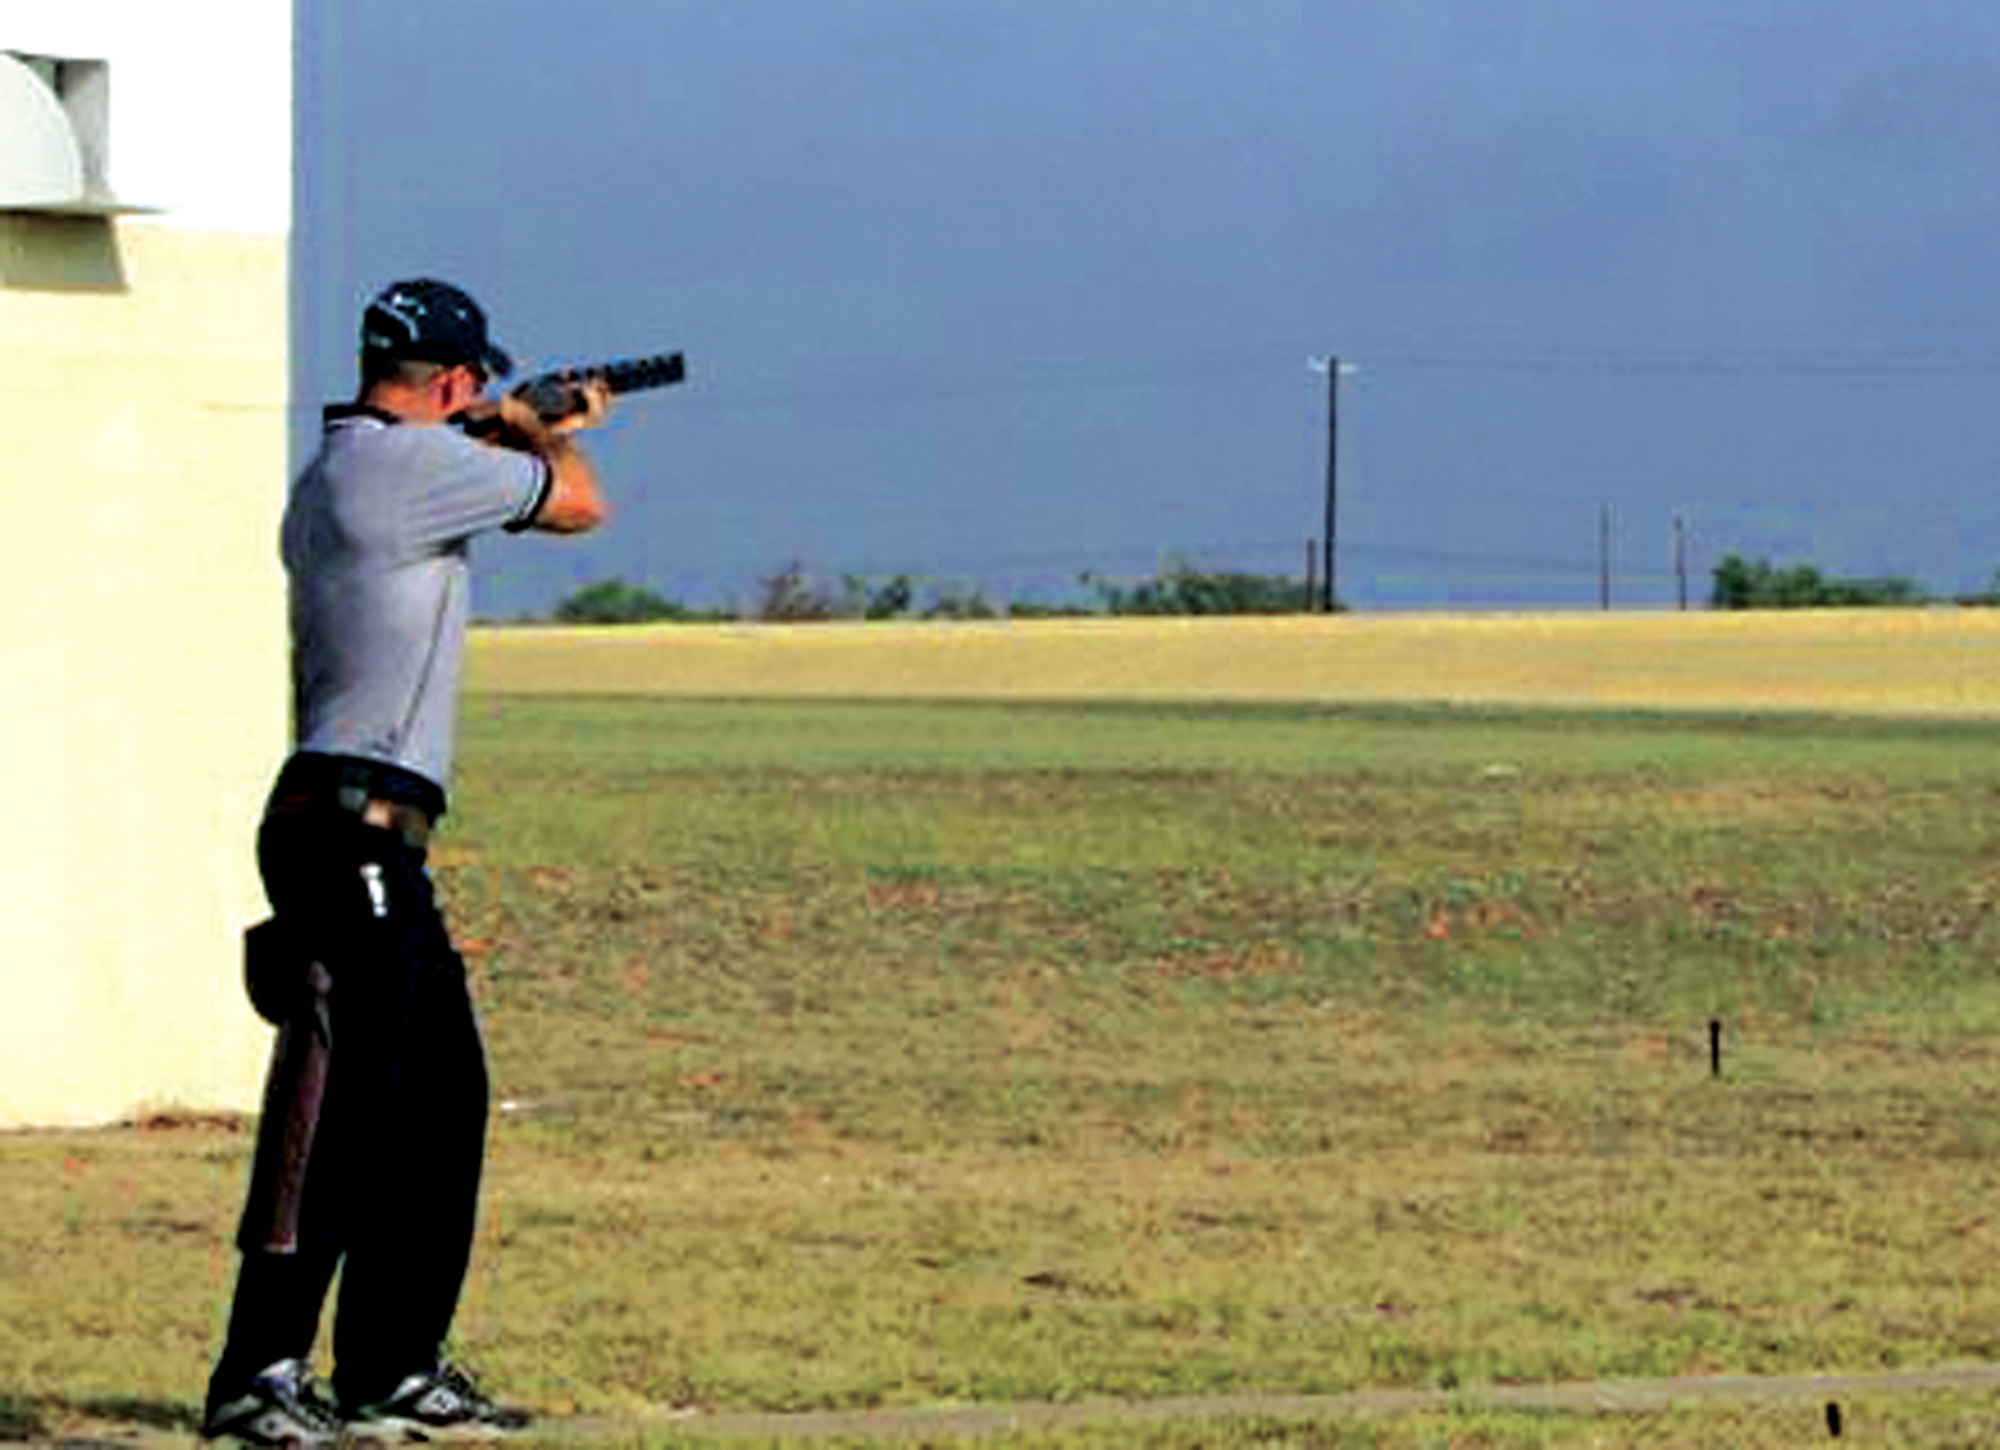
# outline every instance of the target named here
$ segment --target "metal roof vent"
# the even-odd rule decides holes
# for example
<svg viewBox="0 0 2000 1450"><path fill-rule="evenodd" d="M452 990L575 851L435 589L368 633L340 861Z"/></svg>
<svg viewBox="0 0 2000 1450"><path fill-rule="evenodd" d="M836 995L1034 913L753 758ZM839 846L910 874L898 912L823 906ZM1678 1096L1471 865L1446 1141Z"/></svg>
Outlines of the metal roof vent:
<svg viewBox="0 0 2000 1450"><path fill-rule="evenodd" d="M0 210L31 211L87 215L109 215L151 210L121 203L111 192L107 181L108 63L63 59L0 51Z"/></svg>

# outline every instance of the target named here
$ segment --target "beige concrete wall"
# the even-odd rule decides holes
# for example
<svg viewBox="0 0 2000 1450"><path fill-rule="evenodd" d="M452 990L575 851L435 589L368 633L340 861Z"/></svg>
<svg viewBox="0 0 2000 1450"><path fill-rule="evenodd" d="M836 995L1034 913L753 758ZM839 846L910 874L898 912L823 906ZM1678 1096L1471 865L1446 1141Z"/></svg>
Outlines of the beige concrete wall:
<svg viewBox="0 0 2000 1450"><path fill-rule="evenodd" d="M251 848L262 793L287 743L283 577L274 552L286 471L287 243L282 235L217 235L141 223L0 215L0 648L0 1125L104 1122L153 1106L252 1108L268 1037L240 992L239 931L263 912Z"/></svg>

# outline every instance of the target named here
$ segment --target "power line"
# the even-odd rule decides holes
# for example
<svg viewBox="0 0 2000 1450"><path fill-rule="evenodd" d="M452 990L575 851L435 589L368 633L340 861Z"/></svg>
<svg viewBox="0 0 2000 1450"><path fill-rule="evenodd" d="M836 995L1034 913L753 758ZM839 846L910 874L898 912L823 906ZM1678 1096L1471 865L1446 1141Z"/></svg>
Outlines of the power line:
<svg viewBox="0 0 2000 1450"><path fill-rule="evenodd" d="M1181 564L1200 572L1225 572L1249 559L1295 559L1302 540L1212 540L1168 547L1102 547L1043 552L960 555L946 553L917 565L907 561L851 561L827 572L876 579L902 574L920 578L961 577L1060 570L1088 574L1113 572L1120 566L1138 565L1151 571ZM1582 576L1595 575L1599 564L1594 559L1446 548L1389 541L1357 541L1342 546L1346 553L1367 560ZM1666 571L1620 568L1621 577L1651 577Z"/></svg>
<svg viewBox="0 0 2000 1450"><path fill-rule="evenodd" d="M1049 358L1016 360L1004 376L967 371L962 361L920 378L894 375L907 359L883 358L884 369L870 377L868 360L846 360L845 379L790 387L765 379L734 388L721 378L688 394L689 404L719 411L932 401L965 401L998 396L1056 395L1193 387L1260 379L1289 384L1296 374L1297 348L1188 353L1169 361L1140 363L1105 359ZM1528 349L1508 352L1391 348L1378 351L1352 347L1372 379L1402 371L1495 376L1583 375L1595 378L1850 379L1981 377L2000 375L2000 354L1897 353L1887 351L1643 349Z"/></svg>
<svg viewBox="0 0 2000 1450"><path fill-rule="evenodd" d="M1372 370L1399 368L1501 374L1584 373L1601 376L1839 377L1872 378L1899 376L1986 376L2000 373L2000 354L1911 354L1854 352L1804 351L1601 350L1504 353L1400 352L1393 349L1367 356Z"/></svg>

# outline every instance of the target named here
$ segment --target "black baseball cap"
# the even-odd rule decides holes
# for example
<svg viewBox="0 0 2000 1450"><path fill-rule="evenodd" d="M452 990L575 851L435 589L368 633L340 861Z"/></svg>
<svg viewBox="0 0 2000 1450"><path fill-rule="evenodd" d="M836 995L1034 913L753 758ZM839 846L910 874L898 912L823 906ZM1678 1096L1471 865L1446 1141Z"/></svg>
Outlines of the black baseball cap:
<svg viewBox="0 0 2000 1450"><path fill-rule="evenodd" d="M453 285L433 279L421 278L393 283L374 298L363 315L361 350L405 360L432 362L448 366L475 365L494 377L505 377L514 370L511 358L489 340L484 312L468 294Z"/></svg>

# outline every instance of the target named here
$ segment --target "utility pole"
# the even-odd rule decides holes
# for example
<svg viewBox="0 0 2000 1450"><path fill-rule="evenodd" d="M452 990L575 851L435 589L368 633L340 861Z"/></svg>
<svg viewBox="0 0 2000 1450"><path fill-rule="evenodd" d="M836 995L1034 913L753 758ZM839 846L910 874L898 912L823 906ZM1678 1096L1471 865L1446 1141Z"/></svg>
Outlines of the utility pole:
<svg viewBox="0 0 2000 1450"><path fill-rule="evenodd" d="M1677 581L1679 611L1686 612L1689 605L1685 525L1683 517L1678 513L1673 516L1673 545L1674 565Z"/></svg>
<svg viewBox="0 0 2000 1450"><path fill-rule="evenodd" d="M1324 557L1322 580L1324 595L1323 613L1332 614L1336 606L1336 511L1338 464L1338 403L1340 364L1338 357L1329 356L1327 368L1328 403L1328 435L1326 468L1325 519L1323 539Z"/></svg>
<svg viewBox="0 0 2000 1450"><path fill-rule="evenodd" d="M1318 557L1318 541L1310 536L1305 542L1305 582L1303 612L1313 612L1318 603L1317 576L1316 572Z"/></svg>
<svg viewBox="0 0 2000 1450"><path fill-rule="evenodd" d="M1321 539L1323 551L1323 567L1321 573L1322 611L1330 614L1335 611L1337 600L1336 583L1339 387L1340 376L1358 371L1353 364L1345 363L1337 356L1330 355L1323 359L1309 359L1308 366L1312 371L1325 373L1327 381L1327 441L1324 530Z"/></svg>
<svg viewBox="0 0 2000 1450"><path fill-rule="evenodd" d="M1598 504L1598 608L1605 611L1612 606L1612 506L1608 504Z"/></svg>

